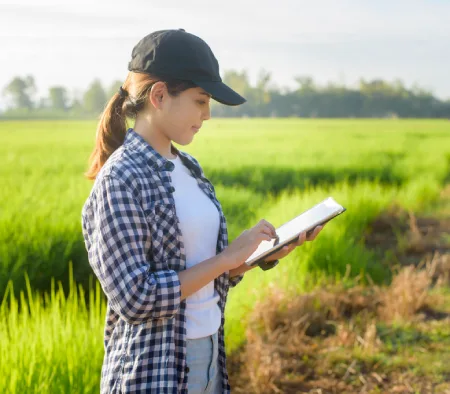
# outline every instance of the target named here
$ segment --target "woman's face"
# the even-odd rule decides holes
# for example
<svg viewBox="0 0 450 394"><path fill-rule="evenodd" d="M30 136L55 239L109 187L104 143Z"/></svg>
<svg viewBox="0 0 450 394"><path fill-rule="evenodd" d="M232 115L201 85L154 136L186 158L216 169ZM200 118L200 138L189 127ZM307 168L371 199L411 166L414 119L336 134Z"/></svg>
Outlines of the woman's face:
<svg viewBox="0 0 450 394"><path fill-rule="evenodd" d="M163 104L158 112L158 120L159 126L169 139L180 145L187 145L193 140L194 136L200 129L204 121L210 119L210 95L201 88L197 87L185 90L175 97L165 94L163 98Z"/></svg>

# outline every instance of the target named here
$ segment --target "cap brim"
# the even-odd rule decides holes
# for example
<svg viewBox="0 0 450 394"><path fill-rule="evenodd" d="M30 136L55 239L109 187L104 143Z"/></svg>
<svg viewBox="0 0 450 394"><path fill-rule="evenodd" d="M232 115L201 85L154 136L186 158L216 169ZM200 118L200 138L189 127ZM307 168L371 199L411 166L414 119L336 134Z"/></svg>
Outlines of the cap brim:
<svg viewBox="0 0 450 394"><path fill-rule="evenodd" d="M246 102L246 99L222 82L198 81L193 81L196 85L204 89L207 93L211 94L212 98L217 101L223 104L231 106L235 106L240 105Z"/></svg>

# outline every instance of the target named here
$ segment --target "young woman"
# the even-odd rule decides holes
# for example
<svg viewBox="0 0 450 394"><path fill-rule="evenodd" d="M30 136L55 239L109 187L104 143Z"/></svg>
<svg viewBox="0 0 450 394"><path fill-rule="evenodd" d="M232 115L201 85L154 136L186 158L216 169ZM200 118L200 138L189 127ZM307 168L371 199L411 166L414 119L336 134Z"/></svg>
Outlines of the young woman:
<svg viewBox="0 0 450 394"><path fill-rule="evenodd" d="M176 148L171 142L188 146L210 115L209 102L211 98L227 105L240 105L246 100L222 82L217 61L208 45L198 37L180 29L154 32L145 37L134 47L126 81L107 105L98 124L95 147L86 176L95 181L91 192L82 209L82 228L90 264L107 297L108 305L104 335L105 352L101 380L101 393L229 393L224 340L224 313L228 290L239 283L250 268L243 263L256 249L260 242L276 236L274 227L264 220L244 232L229 245L225 218L213 186L194 157ZM272 262L262 263L260 268L269 269L306 239L304 234L298 241L272 257ZM135 119L134 127L127 129L126 117ZM317 228L309 240L313 240L321 229Z"/></svg>

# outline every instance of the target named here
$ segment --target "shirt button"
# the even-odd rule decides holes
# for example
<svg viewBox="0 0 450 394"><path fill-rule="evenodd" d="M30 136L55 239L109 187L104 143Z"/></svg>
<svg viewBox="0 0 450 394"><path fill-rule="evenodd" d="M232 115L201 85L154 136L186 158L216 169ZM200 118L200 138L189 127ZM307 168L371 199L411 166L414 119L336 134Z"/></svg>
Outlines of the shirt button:
<svg viewBox="0 0 450 394"><path fill-rule="evenodd" d="M189 373L190 371L189 367L187 365L186 367L186 373Z"/></svg>
<svg viewBox="0 0 450 394"><path fill-rule="evenodd" d="M175 191L175 189L172 185L171 187L170 185L169 190L170 193L174 193Z"/></svg>

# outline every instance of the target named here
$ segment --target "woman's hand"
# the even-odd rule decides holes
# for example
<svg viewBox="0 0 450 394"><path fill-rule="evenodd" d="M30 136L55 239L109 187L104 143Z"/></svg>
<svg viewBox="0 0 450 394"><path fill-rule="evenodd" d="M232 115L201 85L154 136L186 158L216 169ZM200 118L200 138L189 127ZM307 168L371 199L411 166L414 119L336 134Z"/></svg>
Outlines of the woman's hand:
<svg viewBox="0 0 450 394"><path fill-rule="evenodd" d="M254 252L262 241L269 241L276 237L276 231L274 226L265 220L263 219L256 225L250 229L246 230L229 245L221 254L228 270L236 268L242 265Z"/></svg>
<svg viewBox="0 0 450 394"><path fill-rule="evenodd" d="M277 252L267 258L267 261L279 260L285 257L293 251L297 247L302 245L306 241L313 241L321 231L325 225L320 225L322 226L317 226L308 237L306 232L301 233L298 240L284 247Z"/></svg>

